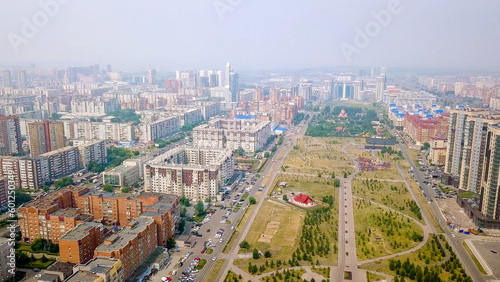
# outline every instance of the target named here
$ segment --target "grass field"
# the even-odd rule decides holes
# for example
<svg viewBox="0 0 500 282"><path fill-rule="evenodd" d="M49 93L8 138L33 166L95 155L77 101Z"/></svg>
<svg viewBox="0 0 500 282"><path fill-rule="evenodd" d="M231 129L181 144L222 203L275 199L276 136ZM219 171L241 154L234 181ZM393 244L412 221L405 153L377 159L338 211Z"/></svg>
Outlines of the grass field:
<svg viewBox="0 0 500 282"><path fill-rule="evenodd" d="M223 263L224 265L225 259L217 259L207 275L207 276L203 277L206 282L215 282L218 275L221 270Z"/></svg>
<svg viewBox="0 0 500 282"><path fill-rule="evenodd" d="M413 199L404 182L390 182L374 180L353 180L352 184L354 196L365 198L394 209L408 215L424 224L424 220L415 213L410 210L410 203L414 204Z"/></svg>
<svg viewBox="0 0 500 282"><path fill-rule="evenodd" d="M423 229L411 220L391 211L376 206L367 201L361 200L356 200L354 205L355 228L358 260L362 260L380 257L406 250L418 245L418 242L413 239L415 235L419 236L423 236Z"/></svg>
<svg viewBox="0 0 500 282"><path fill-rule="evenodd" d="M296 246L296 238L298 237L305 213L304 210L288 205L278 205L268 200L266 200L263 204L245 239L246 241L250 243L251 249L255 248L263 252L270 250L274 259L289 259ZM270 243L258 242L258 241L262 234L274 236L270 239ZM267 228L269 222L273 221L279 222L279 228Z"/></svg>
<svg viewBox="0 0 500 282"><path fill-rule="evenodd" d="M426 267L436 266L440 265L449 259L450 255L448 251L444 248L445 244L443 241L433 234L432 234L427 243L421 249L416 252L413 252L409 254L403 255L397 258L401 261L406 261L407 259L416 266L420 266L422 269ZM374 271L382 272L391 275L395 276L397 274L395 272L390 270L389 266L390 260L386 259L387 260L383 260L371 263L361 265L360 268L369 270ZM450 280L451 274L443 270L440 274L440 278L444 281L454 281Z"/></svg>
<svg viewBox="0 0 500 282"><path fill-rule="evenodd" d="M465 241L463 241L462 244L465 249L468 253L469 255L476 265L478 269L481 273L485 275L487 274L483 267L479 262L477 258L471 250Z"/></svg>
<svg viewBox="0 0 500 282"><path fill-rule="evenodd" d="M268 276L264 277L260 280L266 282L277 281L302 282L301 276L307 272L302 268L298 268L300 269L294 269L281 271L277 271Z"/></svg>
<svg viewBox="0 0 500 282"><path fill-rule="evenodd" d="M357 174L357 177L362 178L377 179L398 180L402 180L402 178L398 171L396 166L392 164L389 168L385 169L381 169L373 171L363 171Z"/></svg>
<svg viewBox="0 0 500 282"><path fill-rule="evenodd" d="M350 172L354 171L354 165L349 157L341 150L343 145L347 143L349 139L331 138L305 137L303 139L297 141L298 150L292 150L286 159L283 165L283 169L287 172L309 174L316 174L321 173L325 174L330 173L333 171L337 174L341 174L344 170Z"/></svg>
<svg viewBox="0 0 500 282"><path fill-rule="evenodd" d="M283 181L287 183L287 187L283 189L283 193L289 193L293 192L296 194L301 193L305 193L316 201L321 199L324 196L332 195L337 194L336 189L333 185L333 179L326 178L310 177L302 176L284 175L280 175L276 178L278 179L277 183L281 182ZM276 195L278 189L274 189L271 193L271 195Z"/></svg>
<svg viewBox="0 0 500 282"><path fill-rule="evenodd" d="M376 281L380 281L385 279L385 276L379 275L371 272L367 272L367 281L370 282Z"/></svg>

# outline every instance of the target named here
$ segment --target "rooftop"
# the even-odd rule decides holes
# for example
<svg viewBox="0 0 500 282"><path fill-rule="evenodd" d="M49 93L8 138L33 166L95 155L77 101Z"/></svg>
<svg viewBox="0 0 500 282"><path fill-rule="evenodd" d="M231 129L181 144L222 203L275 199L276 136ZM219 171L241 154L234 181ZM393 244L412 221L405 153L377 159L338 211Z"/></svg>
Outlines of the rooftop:
<svg viewBox="0 0 500 282"><path fill-rule="evenodd" d="M77 241L83 239L88 233L92 228L104 228L103 224L94 222L86 222L76 226L76 227L67 232L62 236L60 240L73 241Z"/></svg>
<svg viewBox="0 0 500 282"><path fill-rule="evenodd" d="M80 271L82 270L78 271L69 277L65 282L92 282L100 278L102 278L101 277L88 271Z"/></svg>
<svg viewBox="0 0 500 282"><path fill-rule="evenodd" d="M133 239L140 233L144 231L150 224L154 223L153 219L149 217L143 217L139 216L138 218L133 220L129 222L129 224L117 233L109 237L100 245L96 249L97 252L111 252L119 250L123 248Z"/></svg>

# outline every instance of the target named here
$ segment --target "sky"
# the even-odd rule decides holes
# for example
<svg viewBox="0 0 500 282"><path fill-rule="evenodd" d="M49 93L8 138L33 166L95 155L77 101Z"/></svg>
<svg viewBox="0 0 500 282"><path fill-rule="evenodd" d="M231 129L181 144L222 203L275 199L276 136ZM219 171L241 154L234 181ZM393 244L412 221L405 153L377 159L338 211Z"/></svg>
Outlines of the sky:
<svg viewBox="0 0 500 282"><path fill-rule="evenodd" d="M156 0L133 1L113 0L2 0L0 4L0 66L27 65L33 63L41 67L56 67L112 64L114 70L144 70L152 67L160 71L173 71L179 69L221 69L230 61L236 70L323 68L339 66L377 66L417 68L500 70L500 1L482 0L433 1L427 0L372 0L368 1L344 0Z"/></svg>

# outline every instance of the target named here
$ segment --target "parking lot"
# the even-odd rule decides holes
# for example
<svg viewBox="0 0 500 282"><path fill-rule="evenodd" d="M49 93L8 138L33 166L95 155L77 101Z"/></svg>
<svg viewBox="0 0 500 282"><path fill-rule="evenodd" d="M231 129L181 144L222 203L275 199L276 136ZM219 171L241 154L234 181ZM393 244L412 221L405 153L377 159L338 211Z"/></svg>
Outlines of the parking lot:
<svg viewBox="0 0 500 282"><path fill-rule="evenodd" d="M468 228L472 228L477 229L473 222L465 213L461 207L457 203L455 198L448 198L446 199L437 199L435 200L437 204L441 210L447 222L450 222L454 224L456 229L460 229L461 228L467 230Z"/></svg>
<svg viewBox="0 0 500 282"><path fill-rule="evenodd" d="M500 278L500 262L499 264L500 256L500 242L496 241L470 240L471 243L478 252L482 258L488 265L492 273L495 277Z"/></svg>

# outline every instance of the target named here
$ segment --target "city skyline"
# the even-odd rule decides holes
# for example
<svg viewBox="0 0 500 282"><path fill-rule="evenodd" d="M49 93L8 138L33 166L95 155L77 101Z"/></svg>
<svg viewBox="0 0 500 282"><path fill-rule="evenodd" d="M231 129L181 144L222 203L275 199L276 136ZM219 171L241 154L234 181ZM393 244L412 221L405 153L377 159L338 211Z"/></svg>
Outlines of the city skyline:
<svg viewBox="0 0 500 282"><path fill-rule="evenodd" d="M20 1L7 1L9 9L1 9L0 15L3 23L0 27L1 41L0 65L29 64L34 63L38 66L54 66L99 64L104 65L110 63L119 70L146 69L167 70L201 68L209 69L229 61L241 70L292 68L324 68L336 66L384 65L390 68L444 68L498 70L500 55L495 51L499 41L490 31L498 30L500 23L494 19L497 4L484 1L477 2L459 1L453 8L444 3L405 1L379 1L368 3L317 1L313 4L296 1L275 3L218 0L204 2L197 5L179 2L160 3L155 1L149 5L137 5L115 1L100 3L93 1L82 3L52 0L38 2Z"/></svg>

